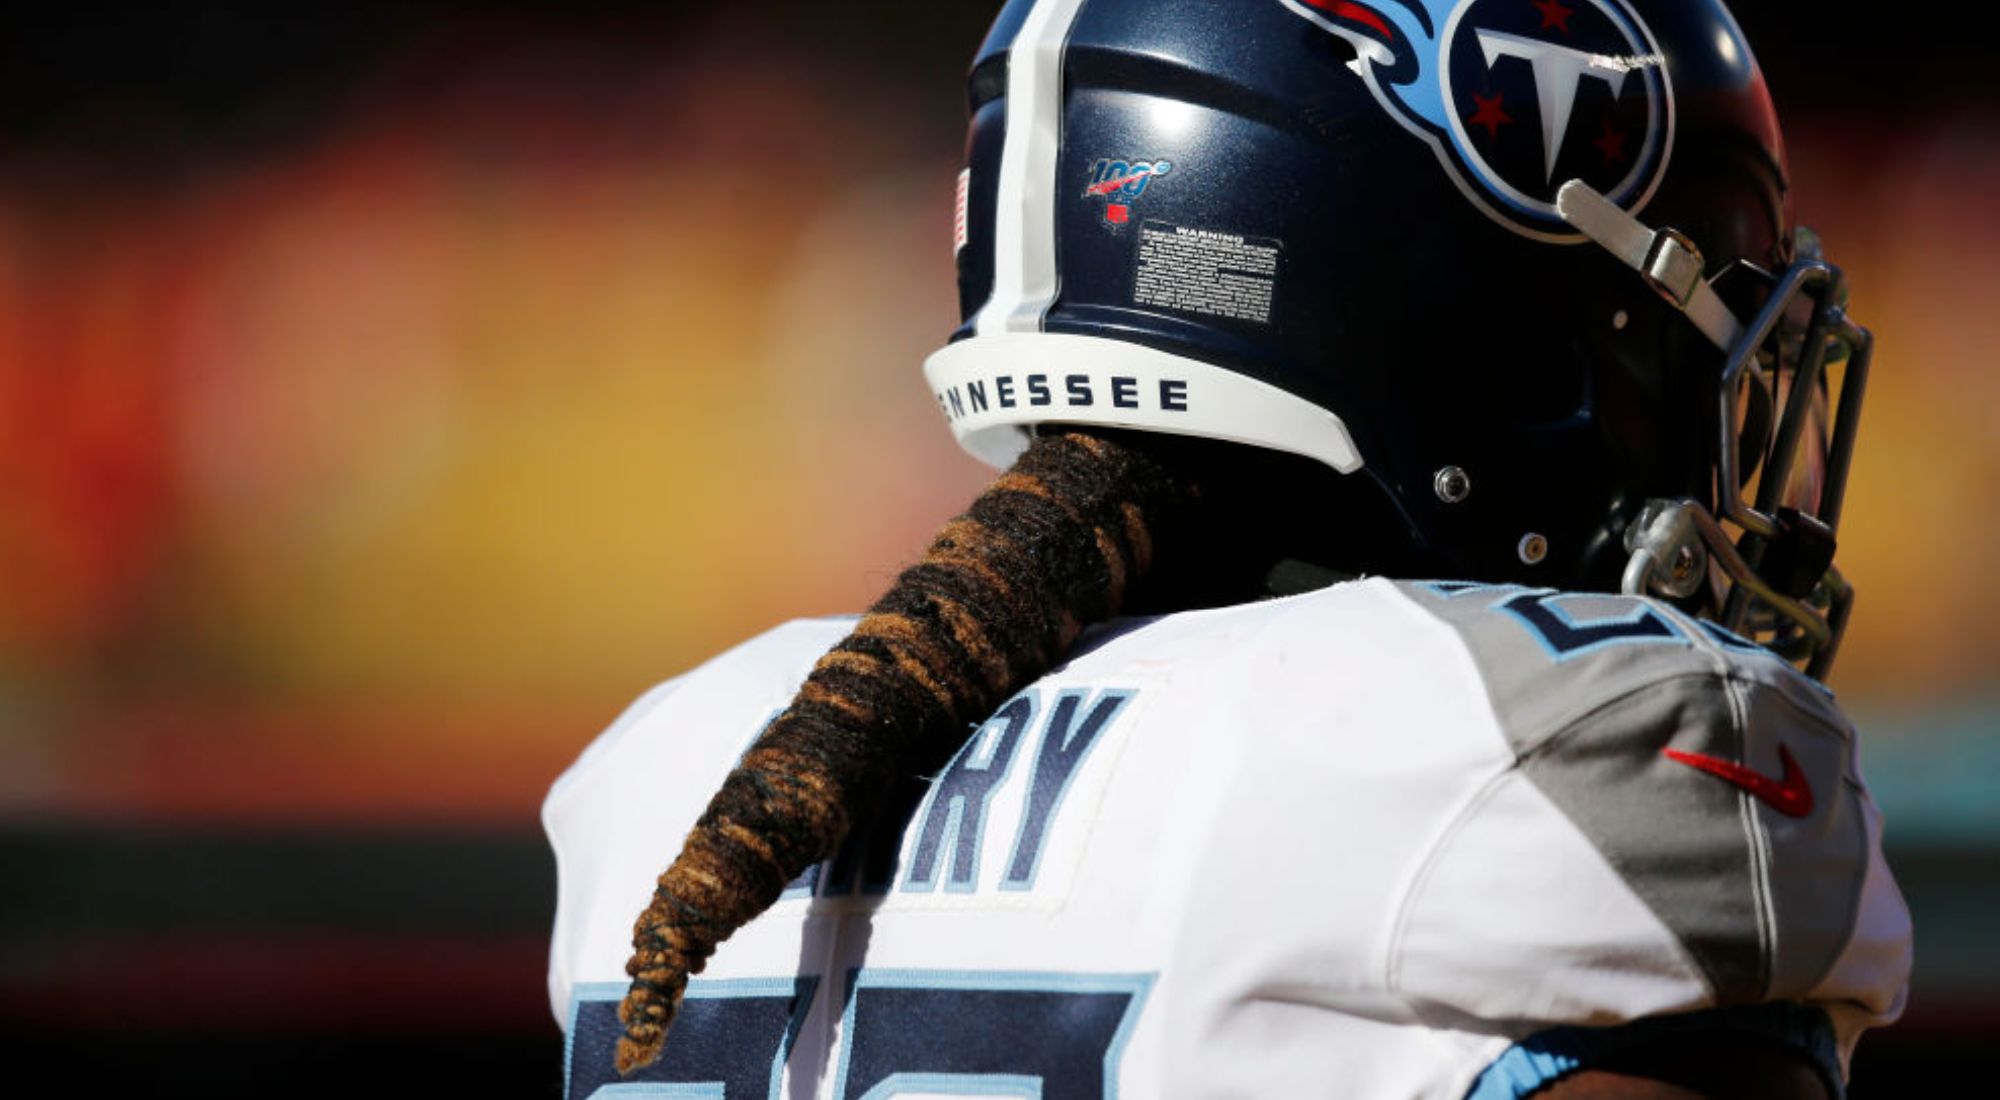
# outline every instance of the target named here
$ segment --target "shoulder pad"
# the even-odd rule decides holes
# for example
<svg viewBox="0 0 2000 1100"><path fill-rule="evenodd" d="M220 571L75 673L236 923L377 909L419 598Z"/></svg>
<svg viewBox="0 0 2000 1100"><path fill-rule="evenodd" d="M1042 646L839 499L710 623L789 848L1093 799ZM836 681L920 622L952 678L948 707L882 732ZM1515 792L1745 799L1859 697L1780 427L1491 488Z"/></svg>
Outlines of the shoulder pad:
<svg viewBox="0 0 2000 1100"><path fill-rule="evenodd" d="M1517 746L1568 724L1584 714L1647 683L1699 673L1730 673L1771 686L1803 709L1837 725L1844 724L1827 691L1765 648L1656 600L1612 594L1564 592L1545 588L1436 581L1396 583L1398 590L1457 633L1480 671L1498 716Z"/></svg>
<svg viewBox="0 0 2000 1100"><path fill-rule="evenodd" d="M1427 876L1411 896L1411 922L1465 921L1437 908L1447 898L1513 926L1520 943L1481 942L1517 961L1484 960L1479 967L1533 966L1541 943L1545 973L1501 976L1530 986L1567 967L1586 988L1549 993L1551 1004L1579 992L1575 1022L1591 1022L1594 1011L1619 1016L1634 1005L1595 1004L1589 986L1609 991L1644 972L1662 980L1651 991L1665 1000L1639 1009L1657 1011L1803 997L1826 981L1855 937L1866 878L1879 853L1875 819L1858 777L1852 730L1825 692L1774 655L1651 600L1499 586L1434 583L1400 585L1406 595L1458 632L1482 677L1515 763L1439 844ZM1516 866L1522 897L1475 899L1464 895L1468 882L1505 883L1493 864ZM1677 968L1699 977L1700 997L1675 1006L1667 978ZM1634 898L1644 906L1622 921L1603 917ZM1438 933L1409 941L1449 954Z"/></svg>

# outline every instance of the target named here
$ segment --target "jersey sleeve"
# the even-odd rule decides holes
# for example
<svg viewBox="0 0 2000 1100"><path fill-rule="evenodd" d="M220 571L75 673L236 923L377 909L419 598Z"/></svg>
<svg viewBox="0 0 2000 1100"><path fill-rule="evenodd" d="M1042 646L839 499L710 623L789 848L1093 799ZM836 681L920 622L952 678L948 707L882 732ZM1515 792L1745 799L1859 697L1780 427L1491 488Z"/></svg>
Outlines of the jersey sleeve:
<svg viewBox="0 0 2000 1100"><path fill-rule="evenodd" d="M1508 641L1537 626L1523 596L1502 593L1500 615L1449 607L1480 665L1513 755L1439 836L1401 905L1390 961L1391 981L1418 1011L1444 1025L1493 1026L1519 1038L1566 1034L1563 1050L1587 1052L1622 1025L1655 1018L1756 1021L1762 1027L1795 1008L1828 1023L1834 1073L1840 1074L1862 1029L1892 1020L1901 1010L1909 967L1910 919L1880 854L1880 817L1858 774L1853 731L1823 691L1772 656L1645 601L1599 597L1597 606L1541 608L1553 626L1529 648ZM1813 1054L1812 1028L1786 1017L1798 1049ZM1598 646L1563 651L1548 636ZM1606 638L1643 638L1640 644L1603 645ZM1591 639L1591 624L1619 624Z"/></svg>
<svg viewBox="0 0 2000 1100"><path fill-rule="evenodd" d="M578 926L595 883L597 863L588 815L593 781L622 742L634 736L686 678L676 677L652 688L633 703L603 732L589 744L575 762L558 777L544 801L541 819L556 862L558 899L552 932L548 982L552 1009L560 1026L569 1029L569 999L575 980L575 947L581 935Z"/></svg>
<svg viewBox="0 0 2000 1100"><path fill-rule="evenodd" d="M573 994L581 984L621 981L632 921L645 905L656 876L668 865L715 789L768 721L791 699L813 662L852 628L851 619L798 620L775 628L646 693L605 730L553 784L542 808L542 822L557 864L557 902L548 978L552 1008L560 1024L569 1028Z"/></svg>

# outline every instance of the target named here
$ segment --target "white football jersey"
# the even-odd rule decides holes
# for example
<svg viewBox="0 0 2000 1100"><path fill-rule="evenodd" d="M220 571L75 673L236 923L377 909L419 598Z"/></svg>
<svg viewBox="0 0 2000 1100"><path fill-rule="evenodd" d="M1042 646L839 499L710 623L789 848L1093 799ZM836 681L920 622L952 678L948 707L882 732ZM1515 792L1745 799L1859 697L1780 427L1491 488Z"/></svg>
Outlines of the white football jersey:
<svg viewBox="0 0 2000 1100"><path fill-rule="evenodd" d="M1066 662L1001 706L939 775L909 785L900 804L723 945L692 984L660 1063L625 1083L610 1066L634 918L722 778L853 619L802 621L780 627L645 695L554 785L543 814L561 872L549 991L569 1038L569 1094L760 1098L1446 1098L1518 1096L1616 1044L1691 1026L1751 1029L1797 1044L1837 1079L1859 1032L1900 1012L1911 954L1908 914L1880 854L1878 814L1858 775L1853 733L1824 690L1760 648L1652 601L1515 587L1375 580L1255 604L1117 622L1090 632Z"/></svg>

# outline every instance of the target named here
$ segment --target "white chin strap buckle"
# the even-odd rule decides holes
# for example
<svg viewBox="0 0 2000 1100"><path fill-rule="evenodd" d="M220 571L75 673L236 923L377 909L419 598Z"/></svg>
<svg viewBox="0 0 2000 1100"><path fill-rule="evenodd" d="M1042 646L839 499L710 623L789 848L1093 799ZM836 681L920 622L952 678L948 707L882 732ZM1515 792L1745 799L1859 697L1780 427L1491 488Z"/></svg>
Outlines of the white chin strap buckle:
<svg viewBox="0 0 2000 1100"><path fill-rule="evenodd" d="M1649 286L1687 316L1719 350L1729 351L1743 331L1742 325L1703 277L1704 260L1695 244L1683 234L1673 229L1653 230L1578 179L1564 184L1557 194L1556 210L1571 226L1605 248L1638 273Z"/></svg>

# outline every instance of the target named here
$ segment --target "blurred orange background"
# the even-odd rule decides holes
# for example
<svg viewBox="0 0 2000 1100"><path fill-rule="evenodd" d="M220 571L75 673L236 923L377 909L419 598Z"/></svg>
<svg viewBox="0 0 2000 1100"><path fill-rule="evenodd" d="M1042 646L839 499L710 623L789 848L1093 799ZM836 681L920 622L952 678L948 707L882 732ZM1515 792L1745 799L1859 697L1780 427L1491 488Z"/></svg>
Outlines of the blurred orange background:
<svg viewBox="0 0 2000 1100"><path fill-rule="evenodd" d="M0 712L0 810L211 817L526 819L555 771L627 700L655 681L782 619L861 606L982 479L938 423L916 365L956 320L947 223L962 108L954 85L923 101L870 86L832 60L721 19L634 50L598 41L510 40L503 26L475 57L439 59L440 40L389 57L317 133L273 155L205 163L157 187L99 175L99 165L13 156L0 171Z"/></svg>
<svg viewBox="0 0 2000 1100"><path fill-rule="evenodd" d="M645 688L782 619L860 608L984 480L938 419L917 367L956 322L949 221L963 125L962 73L994 5L875 1L828 21L816 5L342 8L114 17L101 11L0 31L0 538L0 826L531 829L542 791L590 737ZM1864 726L1894 839L2000 849L2000 592L1999 374L1985 362L2000 332L2000 130L1990 92L1963 81L1976 48L1944 41L1883 76L1865 32L1813 24L1811 4L1740 11L1787 123L1800 219L1820 231L1879 342L1842 533L1841 561L1861 596L1833 685Z"/></svg>

